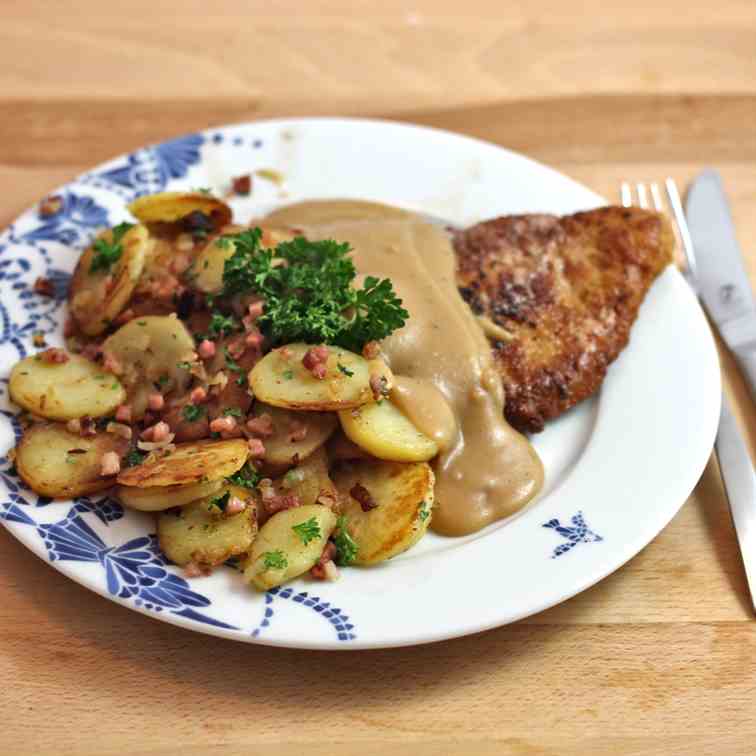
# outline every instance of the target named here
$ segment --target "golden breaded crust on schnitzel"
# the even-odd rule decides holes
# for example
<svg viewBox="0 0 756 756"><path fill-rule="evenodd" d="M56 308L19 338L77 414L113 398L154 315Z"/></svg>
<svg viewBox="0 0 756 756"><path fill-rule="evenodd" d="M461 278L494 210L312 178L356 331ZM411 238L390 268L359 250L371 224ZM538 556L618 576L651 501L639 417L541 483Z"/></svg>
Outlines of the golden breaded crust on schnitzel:
<svg viewBox="0 0 756 756"><path fill-rule="evenodd" d="M668 221L660 214L642 209L611 206L567 216L525 215L499 217L454 234L454 244L458 260L458 283L460 292L476 314L494 323L488 330L499 333L492 343L506 393L505 417L516 428L530 433L542 430L546 421L555 418L599 389L609 365L625 346L642 301L654 279L671 262L675 239Z"/></svg>

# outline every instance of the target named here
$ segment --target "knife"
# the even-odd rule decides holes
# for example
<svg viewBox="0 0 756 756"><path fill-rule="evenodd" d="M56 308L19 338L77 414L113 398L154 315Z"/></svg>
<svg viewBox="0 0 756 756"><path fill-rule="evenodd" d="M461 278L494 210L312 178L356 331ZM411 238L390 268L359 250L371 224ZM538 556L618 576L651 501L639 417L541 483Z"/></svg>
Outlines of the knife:
<svg viewBox="0 0 756 756"><path fill-rule="evenodd" d="M727 199L724 193L720 176L716 171L709 169L701 173L694 181L689 190L686 205L686 213L691 239L695 250L696 266L695 276L699 292L705 306L724 341L736 358L750 389L752 397L756 402L756 306L735 233Z"/></svg>

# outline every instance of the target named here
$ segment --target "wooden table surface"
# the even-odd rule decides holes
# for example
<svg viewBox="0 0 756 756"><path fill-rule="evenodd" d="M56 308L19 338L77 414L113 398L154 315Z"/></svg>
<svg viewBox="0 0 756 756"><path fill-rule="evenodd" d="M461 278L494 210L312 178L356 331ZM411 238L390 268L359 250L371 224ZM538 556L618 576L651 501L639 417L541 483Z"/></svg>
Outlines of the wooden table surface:
<svg viewBox="0 0 756 756"><path fill-rule="evenodd" d="M724 176L750 272L756 282L756 11L753 0L683 0L478 2L249 1L201 2L59 3L4 0L0 28L0 221L4 224L51 189L94 163L149 142L212 125L289 114L373 115L428 124L482 137L546 161L614 200L620 179L657 180L670 174L685 184L705 164L717 167ZM43 564L8 534L0 531L0 704L5 717L0 733L0 752L12 756L27 754L337 755L512 754L753 754L756 750L756 632L739 556L716 465L712 460L685 508L650 546L617 573L571 601L514 625L466 638L422 647L370 652L303 652L236 644L178 629L106 602ZM738 380L731 382L738 404L756 442L756 417Z"/></svg>

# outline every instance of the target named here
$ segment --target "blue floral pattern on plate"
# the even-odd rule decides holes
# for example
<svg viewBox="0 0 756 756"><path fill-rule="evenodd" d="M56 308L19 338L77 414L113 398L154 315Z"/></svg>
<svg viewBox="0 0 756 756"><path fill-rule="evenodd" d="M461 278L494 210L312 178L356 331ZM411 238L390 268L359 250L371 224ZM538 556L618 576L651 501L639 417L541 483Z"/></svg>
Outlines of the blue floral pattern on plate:
<svg viewBox="0 0 756 756"><path fill-rule="evenodd" d="M600 542L604 540L603 537L595 533L589 529L585 521L583 513L580 511L571 518L572 526L562 525L558 519L552 519L542 525L545 528L552 529L568 542L559 545L554 548L551 558L556 558L568 552L578 545L584 543Z"/></svg>
<svg viewBox="0 0 756 756"><path fill-rule="evenodd" d="M34 334L59 338L65 298L78 252L90 242L97 230L117 222L107 207L123 208L124 202L139 196L165 190L173 180L184 179L203 159L203 148L212 149L227 142L235 148L260 149L264 142L253 135L232 135L217 132L210 138L196 133L139 150L83 176L56 194L43 213L39 207L26 213L0 234L0 354L7 366L31 352ZM253 592L244 597L262 609L260 621L246 628L224 621L220 609L216 611L210 598L195 589L159 551L156 535L148 532L150 520L132 512L126 513L118 502L106 497L80 497L70 502L54 502L29 490L19 478L7 456L0 457L0 483L4 488L0 507L0 523L34 530L42 541L49 563L72 563L81 568L91 567L102 571L106 593L143 611L172 614L205 625L258 638L271 623L275 601L286 601L311 611L324 620L339 642L354 640L354 626L341 610L306 592L295 593L290 589L274 589L256 601ZM21 425L7 398L7 378L0 383L0 427L5 426L9 446L21 437ZM114 534L105 537L97 530L127 523L134 517L131 527L142 531L113 545ZM52 282L52 296L43 296L33 289L38 276Z"/></svg>

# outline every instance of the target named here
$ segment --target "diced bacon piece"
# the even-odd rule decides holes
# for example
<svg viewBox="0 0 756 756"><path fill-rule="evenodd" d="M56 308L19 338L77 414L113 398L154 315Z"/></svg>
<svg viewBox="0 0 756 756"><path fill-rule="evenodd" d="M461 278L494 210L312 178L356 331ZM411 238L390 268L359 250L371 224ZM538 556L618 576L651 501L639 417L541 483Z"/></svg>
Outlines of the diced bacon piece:
<svg viewBox="0 0 756 756"><path fill-rule="evenodd" d="M261 438L268 438L273 434L274 428L271 415L267 413L264 413L257 417L249 419L246 424L247 429L255 436Z"/></svg>
<svg viewBox="0 0 756 756"><path fill-rule="evenodd" d="M58 213L62 210L64 203L63 197L59 195L55 195L48 197L41 201L39 207L39 215L42 217L49 217Z"/></svg>
<svg viewBox="0 0 756 756"><path fill-rule="evenodd" d="M257 328L247 334L245 338L245 344L249 347L257 349L261 348L264 338Z"/></svg>
<svg viewBox="0 0 756 756"><path fill-rule="evenodd" d="M362 352L362 356L366 359L371 360L376 358L379 354L380 350L379 343L376 341L368 341L364 346Z"/></svg>
<svg viewBox="0 0 756 756"><path fill-rule="evenodd" d="M233 496L229 500L226 506L225 511L225 515L233 515L238 514L242 512L246 509L246 503L241 499L237 497Z"/></svg>
<svg viewBox="0 0 756 756"><path fill-rule="evenodd" d="M50 297L54 297L55 293L55 288L53 283L50 279L43 277L38 277L35 281L33 287L34 292L43 296Z"/></svg>
<svg viewBox="0 0 756 756"><path fill-rule="evenodd" d="M76 323L71 316L67 316L64 322L63 333L64 337L68 338L74 335L77 331Z"/></svg>
<svg viewBox="0 0 756 756"><path fill-rule="evenodd" d="M298 495L294 494L286 494L282 495L276 495L271 498L263 501L267 513L271 515L281 511L301 506L301 502Z"/></svg>
<svg viewBox="0 0 756 756"><path fill-rule="evenodd" d="M76 434L80 434L81 430L81 421L77 418L69 420L66 424L66 429L70 432Z"/></svg>
<svg viewBox="0 0 756 756"><path fill-rule="evenodd" d="M249 453L250 457L255 458L260 458L264 457L265 453L265 447L262 441L253 438L248 440Z"/></svg>
<svg viewBox="0 0 756 756"><path fill-rule="evenodd" d="M103 364L103 368L107 371L112 373L115 375L121 375L123 372L123 368L121 364L113 355L109 354L105 354Z"/></svg>
<svg viewBox="0 0 756 756"><path fill-rule="evenodd" d="M163 409L165 402L163 395L157 392L154 392L149 395L148 400L148 406L150 410L155 411L159 411Z"/></svg>
<svg viewBox="0 0 756 756"><path fill-rule="evenodd" d="M133 309L129 308L119 314L117 318L115 319L115 323L119 325L123 325L131 320L135 317L135 313Z"/></svg>
<svg viewBox="0 0 756 756"><path fill-rule="evenodd" d="M42 352L37 355L43 362L51 364L62 364L68 362L70 358L68 354L63 349L52 347Z"/></svg>
<svg viewBox="0 0 756 756"><path fill-rule="evenodd" d="M230 416L225 416L219 417L211 421L209 427L211 432L218 433L233 431L236 427L236 419Z"/></svg>
<svg viewBox="0 0 756 756"><path fill-rule="evenodd" d="M205 338L198 346L198 353L201 359L210 359L214 357L216 353L216 346L214 342Z"/></svg>
<svg viewBox="0 0 756 756"><path fill-rule="evenodd" d="M171 434L172 436L170 427L166 422L160 421L142 431L140 437L144 440L159 443L167 440Z"/></svg>
<svg viewBox="0 0 756 756"><path fill-rule="evenodd" d="M93 361L97 361L102 353L102 345L98 343L92 343L86 345L82 351L82 356Z"/></svg>
<svg viewBox="0 0 756 756"><path fill-rule="evenodd" d="M206 389L200 386L196 386L191 392L190 395L190 399L191 403L195 404L200 404L206 401L207 397L207 393Z"/></svg>
<svg viewBox="0 0 756 756"><path fill-rule="evenodd" d="M132 420L132 410L130 405L120 405L116 410L115 417L118 422L125 423L130 423Z"/></svg>
<svg viewBox="0 0 756 756"><path fill-rule="evenodd" d="M111 451L104 454L101 459L101 475L104 477L112 476L118 474L121 468L120 459L117 453L113 451Z"/></svg>
<svg viewBox="0 0 756 756"><path fill-rule="evenodd" d="M106 432L111 433L127 440L131 440L132 436L132 429L129 425L113 422L109 422L106 427Z"/></svg>
<svg viewBox="0 0 756 756"><path fill-rule="evenodd" d="M245 174L232 179L232 189L235 194L241 196L246 196L250 194L252 187L252 178L250 174Z"/></svg>
<svg viewBox="0 0 756 756"><path fill-rule="evenodd" d="M307 350L307 351L302 359L302 363L307 370L316 378L322 380L326 374L326 363L330 352L327 346L323 345L318 345Z"/></svg>

